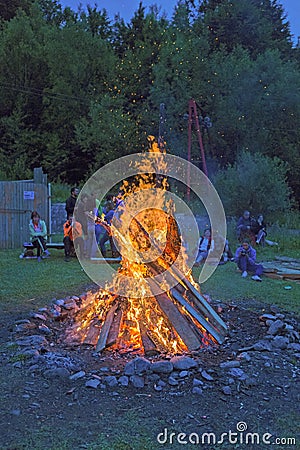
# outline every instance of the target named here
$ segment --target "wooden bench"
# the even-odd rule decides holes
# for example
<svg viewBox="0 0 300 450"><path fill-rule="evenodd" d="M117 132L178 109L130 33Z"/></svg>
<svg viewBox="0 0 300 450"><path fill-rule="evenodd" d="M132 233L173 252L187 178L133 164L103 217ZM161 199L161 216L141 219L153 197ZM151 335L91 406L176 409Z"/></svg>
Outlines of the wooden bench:
<svg viewBox="0 0 300 450"><path fill-rule="evenodd" d="M33 252L35 248L31 242L27 242L23 243L23 251L20 256L20 258L30 258L35 257ZM61 241L61 243L57 243L47 242L47 249L64 249L64 245Z"/></svg>

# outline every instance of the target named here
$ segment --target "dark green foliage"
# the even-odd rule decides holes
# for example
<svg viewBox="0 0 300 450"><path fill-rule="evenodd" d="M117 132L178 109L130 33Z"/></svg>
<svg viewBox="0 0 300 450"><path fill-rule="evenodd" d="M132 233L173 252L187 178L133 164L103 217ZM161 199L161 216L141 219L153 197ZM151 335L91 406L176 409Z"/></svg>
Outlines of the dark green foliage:
<svg viewBox="0 0 300 450"><path fill-rule="evenodd" d="M214 178L214 184L220 196L223 203L226 215L231 216L239 216L245 209L249 209L253 215L264 214L265 218L272 222L274 222L287 211L289 211L292 205L290 199L290 189L286 180L286 174L289 166L278 158L272 159L259 153L251 154L248 152L242 152L239 156L236 162L217 174Z"/></svg>
<svg viewBox="0 0 300 450"><path fill-rule="evenodd" d="M99 10L96 5L76 11L62 7L58 0L16 0L2 4L0 0L1 21L0 32L0 137L1 177L22 178L38 165L48 172L50 180L72 184L82 182L95 170L118 156L140 151L147 147L146 135L158 135L159 109L160 103L165 103L166 111L165 139L170 152L186 157L187 147L187 123L186 116L189 98L195 98L199 106L199 114L212 118L213 128L202 129L205 148L211 168L225 168L228 163L234 164L240 151L258 152L269 157L279 157L288 164L288 182L296 197L300 194L300 160L298 146L299 140L300 102L299 49L292 49L289 28L281 5L276 0L231 0L179 1L170 20L163 16L155 5L148 10L141 3L127 25L120 17L110 20L105 9ZM195 135L193 136L192 161L201 167L201 160Z"/></svg>

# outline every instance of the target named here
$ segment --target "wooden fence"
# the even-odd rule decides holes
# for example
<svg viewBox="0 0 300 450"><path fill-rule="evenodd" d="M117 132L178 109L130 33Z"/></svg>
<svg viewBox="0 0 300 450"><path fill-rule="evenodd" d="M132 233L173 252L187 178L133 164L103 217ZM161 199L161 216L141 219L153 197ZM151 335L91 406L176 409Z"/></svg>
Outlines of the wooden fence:
<svg viewBox="0 0 300 450"><path fill-rule="evenodd" d="M0 249L6 249L21 248L23 243L29 240L29 224L31 212L34 210L38 211L42 219L46 221L47 227L49 223L49 207L50 197L48 194L47 175L43 173L42 168L36 168L34 171L34 180L8 181L0 181Z"/></svg>

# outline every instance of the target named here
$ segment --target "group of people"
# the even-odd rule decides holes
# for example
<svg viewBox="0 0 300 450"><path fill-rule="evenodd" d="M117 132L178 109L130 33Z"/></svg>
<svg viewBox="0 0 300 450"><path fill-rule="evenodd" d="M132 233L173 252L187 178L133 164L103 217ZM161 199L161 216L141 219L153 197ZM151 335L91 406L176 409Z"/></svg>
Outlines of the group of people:
<svg viewBox="0 0 300 450"><path fill-rule="evenodd" d="M262 281L261 276L263 272L263 266L256 263L256 251L254 246L259 244L264 245L267 233L263 215L259 214L257 219L252 218L249 211L245 211L239 219L237 223L237 238L240 244L236 250L234 257L228 241L229 240L222 240L222 254L220 264L224 264L228 261L234 261L241 272L243 278L247 277L249 273L252 274L252 279L256 281ZM195 266L198 266L207 259L208 255L214 252L215 247L215 243L209 228L206 228L198 243L197 253L195 261Z"/></svg>
<svg viewBox="0 0 300 450"><path fill-rule="evenodd" d="M69 261L72 246L75 246L77 252L81 258L91 258L96 252L97 247L100 248L103 257L106 258L107 254L107 243L109 242L112 254L112 257L118 257L119 255L110 231L110 227L116 210L122 202L122 191L119 191L118 196L107 195L103 208L97 198L96 192L89 195L85 193L82 194L78 203L76 202L79 192L78 188L71 188L71 195L66 202L66 210L68 219L64 226L65 261ZM76 235L73 234L76 229ZM73 217L76 216L76 221ZM95 249L95 242L97 246Z"/></svg>

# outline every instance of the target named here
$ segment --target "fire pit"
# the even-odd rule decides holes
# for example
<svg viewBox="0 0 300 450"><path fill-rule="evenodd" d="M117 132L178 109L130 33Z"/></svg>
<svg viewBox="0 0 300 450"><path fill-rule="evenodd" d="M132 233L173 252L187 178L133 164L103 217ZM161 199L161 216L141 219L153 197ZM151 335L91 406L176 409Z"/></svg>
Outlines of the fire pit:
<svg viewBox="0 0 300 450"><path fill-rule="evenodd" d="M94 294L90 294L75 315L73 322L66 331L66 342L71 343L83 343L95 346L98 353L106 349L116 350L121 353L136 352L147 355L154 355L158 353L172 353L193 352L207 345L222 344L227 331L227 326L201 294L198 286L192 278L191 271L187 264L187 256L178 225L174 217L174 202L168 196L168 181L166 176L157 175L156 167L160 167L165 163L159 146L152 139L150 149L151 159L146 152L141 164L145 172L123 182L124 200L118 208L111 225L111 232L122 258L120 267L111 282ZM82 221L80 215L76 220Z"/></svg>

